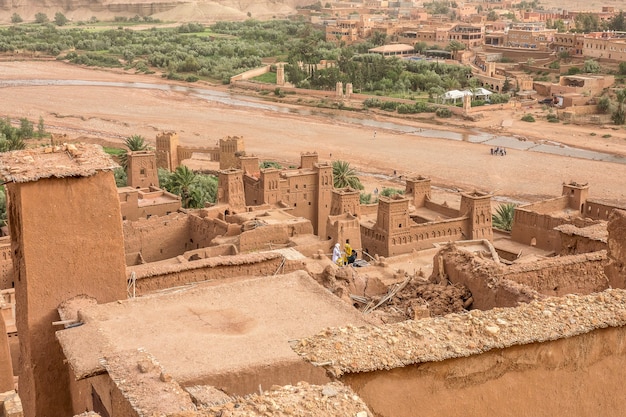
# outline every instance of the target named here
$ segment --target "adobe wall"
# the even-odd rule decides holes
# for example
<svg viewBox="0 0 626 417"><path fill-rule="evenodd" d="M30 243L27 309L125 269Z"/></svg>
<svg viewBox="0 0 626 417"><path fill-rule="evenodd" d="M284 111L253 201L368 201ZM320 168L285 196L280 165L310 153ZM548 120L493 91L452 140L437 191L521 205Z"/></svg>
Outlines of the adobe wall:
<svg viewBox="0 0 626 417"><path fill-rule="evenodd" d="M626 211L622 210L614 210L610 216L607 227L609 235L608 240L608 254L609 262L605 269L605 274L607 275L610 285L615 288L626 288Z"/></svg>
<svg viewBox="0 0 626 417"><path fill-rule="evenodd" d="M276 247L271 245L283 246L289 243L289 238L300 235L313 235L313 229L309 220L295 223L263 225L251 230L246 231L241 233L239 237L239 250L242 252L247 252L259 250L270 250Z"/></svg>
<svg viewBox="0 0 626 417"><path fill-rule="evenodd" d="M11 242L9 236L5 236L0 238L0 290L3 289L14 288L13 275L13 264L11 254Z"/></svg>
<svg viewBox="0 0 626 417"><path fill-rule="evenodd" d="M355 391L378 417L415 417L417 409L421 417L457 416L474 417L524 415L537 417L602 415L608 417L621 416L626 406L626 399L622 391L622 382L626 376L626 327L618 327L598 330L570 338L498 349L479 354L437 362L431 362L383 371L347 374L340 379Z"/></svg>
<svg viewBox="0 0 626 417"><path fill-rule="evenodd" d="M587 199L584 205L584 216L596 220L603 220L608 221L612 211L616 208L620 209L624 209L624 207L617 207L613 205L606 204L598 201L592 200Z"/></svg>
<svg viewBox="0 0 626 417"><path fill-rule="evenodd" d="M284 261L282 255L275 253L259 253L253 254L211 258L189 261L179 256L179 263L173 264L150 265L150 264L127 267L128 277L134 271L136 276L136 294L141 295L154 291L184 285L190 283L211 280L219 280L233 277L254 276L273 276ZM290 263L284 265L285 273L301 267L301 263Z"/></svg>
<svg viewBox="0 0 626 417"><path fill-rule="evenodd" d="M568 223L567 219L563 217L555 217L548 214L539 214L535 212L524 209L516 208L514 214L513 227L511 231L511 240L550 251L559 252L561 247L560 232L553 230L557 226Z"/></svg>
<svg viewBox="0 0 626 417"><path fill-rule="evenodd" d="M455 219L418 224L412 222L409 229L406 233L393 235L393 237L389 237L378 230L369 228L365 226L361 225L361 236L363 248L367 248L370 254L377 254L381 256L393 256L427 248L432 248L435 243L448 242L467 239L467 218Z"/></svg>
<svg viewBox="0 0 626 417"><path fill-rule="evenodd" d="M124 248L127 255L140 253L145 262L153 262L173 258L183 253L187 250L196 249L193 239L190 232L190 216L185 214L175 213L166 216L143 219L136 221L127 221L123 223L124 241Z"/></svg>
<svg viewBox="0 0 626 417"><path fill-rule="evenodd" d="M458 209L451 208L446 205L440 204L435 203L429 200L424 201L424 206L428 209L432 210L436 212L444 215L448 217L459 217L460 215Z"/></svg>

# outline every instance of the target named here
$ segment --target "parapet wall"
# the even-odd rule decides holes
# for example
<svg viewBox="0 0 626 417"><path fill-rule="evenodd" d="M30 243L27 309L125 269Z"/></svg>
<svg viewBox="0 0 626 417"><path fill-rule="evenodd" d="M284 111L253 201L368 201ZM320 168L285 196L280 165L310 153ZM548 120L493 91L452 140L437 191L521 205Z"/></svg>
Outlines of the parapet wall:
<svg viewBox="0 0 626 417"><path fill-rule="evenodd" d="M176 257L181 254L190 249L195 249L195 247L188 247L187 243L190 243L189 216L185 214L174 213L169 215L160 217L154 217L133 222L125 221L123 227L125 251L127 255L140 253L145 262L154 262Z"/></svg>

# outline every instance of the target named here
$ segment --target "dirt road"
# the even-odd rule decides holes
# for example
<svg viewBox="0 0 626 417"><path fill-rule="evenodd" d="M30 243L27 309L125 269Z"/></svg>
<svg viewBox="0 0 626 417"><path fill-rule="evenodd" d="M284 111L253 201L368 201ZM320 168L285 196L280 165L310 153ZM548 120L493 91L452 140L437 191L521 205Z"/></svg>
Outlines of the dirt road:
<svg viewBox="0 0 626 417"><path fill-rule="evenodd" d="M345 123L335 118L296 114L288 110L294 106L283 106L280 112L203 100L171 85L160 77L129 74L118 71L103 71L73 66L54 61L14 61L0 63L0 114L14 118L26 117L35 122L42 116L48 130L74 137L96 137L121 143L124 137L139 133L152 142L159 131L170 130L178 132L182 143L212 147L220 138L227 136L244 136L247 153L257 154L260 158L297 163L301 151L318 151L321 160L338 159L347 160L359 170L385 175L415 173L430 176L435 184L467 189L478 189L516 198L532 199L559 195L562 181L590 182L591 197L626 201L626 188L623 181L626 173L626 164L609 163L507 148L507 156L492 157L489 145L409 135L394 129L378 128L375 138L372 128ZM517 114L491 112L478 122L451 120L457 130L479 128L500 134L522 134L530 140L549 139L594 149L626 155L626 134L625 130L604 130L611 133L611 138L602 138L603 131L591 136L598 128L582 128L571 125L520 122ZM54 85L50 80L67 80L137 82L162 85L162 89L131 88L122 84L116 86ZM19 80L39 80L36 85L19 85ZM402 122L420 128L428 128L427 124L416 122ZM226 87L216 85L215 90L221 94L229 94ZM502 120L514 121L502 132ZM384 116L370 115L383 123ZM198 83L197 88L208 88Z"/></svg>

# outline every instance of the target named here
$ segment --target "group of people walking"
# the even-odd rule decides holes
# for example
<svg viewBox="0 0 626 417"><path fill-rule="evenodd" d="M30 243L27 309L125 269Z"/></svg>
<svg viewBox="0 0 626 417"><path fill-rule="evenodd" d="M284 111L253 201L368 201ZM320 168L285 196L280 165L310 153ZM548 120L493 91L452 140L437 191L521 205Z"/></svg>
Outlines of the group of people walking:
<svg viewBox="0 0 626 417"><path fill-rule="evenodd" d="M501 147L497 147L494 149L495 148L491 148L491 155L507 156L506 155L506 150L504 147L500 148Z"/></svg>

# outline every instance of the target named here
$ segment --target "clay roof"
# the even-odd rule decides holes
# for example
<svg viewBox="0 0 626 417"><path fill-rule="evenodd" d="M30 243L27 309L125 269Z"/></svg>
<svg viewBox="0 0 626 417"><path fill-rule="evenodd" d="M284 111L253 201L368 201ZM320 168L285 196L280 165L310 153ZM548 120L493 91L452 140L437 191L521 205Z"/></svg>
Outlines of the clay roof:
<svg viewBox="0 0 626 417"><path fill-rule="evenodd" d="M0 175L8 182L16 182L20 183L31 182L46 178L83 177L91 176L100 171L113 170L119 166L105 153L100 145L90 144L65 144L60 146L53 146L0 153Z"/></svg>
<svg viewBox="0 0 626 417"><path fill-rule="evenodd" d="M498 308L486 311L473 310L468 313L450 315L416 321L408 321L381 327L375 326L330 328L314 336L292 342L292 348L302 357L317 366L324 366L328 372L337 377L345 373L365 372L402 367L418 363L437 361L478 354L494 349L572 337L601 328L626 326L626 290L610 289L603 292L584 296L569 295L558 298L548 298L511 308Z"/></svg>
<svg viewBox="0 0 626 417"><path fill-rule="evenodd" d="M359 312L330 293L301 270L291 274L247 279L213 286L199 285L106 304L87 306L79 311L83 325L57 331L56 335L77 379L105 372L100 360L120 352L143 348L149 353L181 384L238 372L277 363L300 363L300 358L290 349L288 341L313 334L326 327L350 324L361 325L366 323Z"/></svg>

